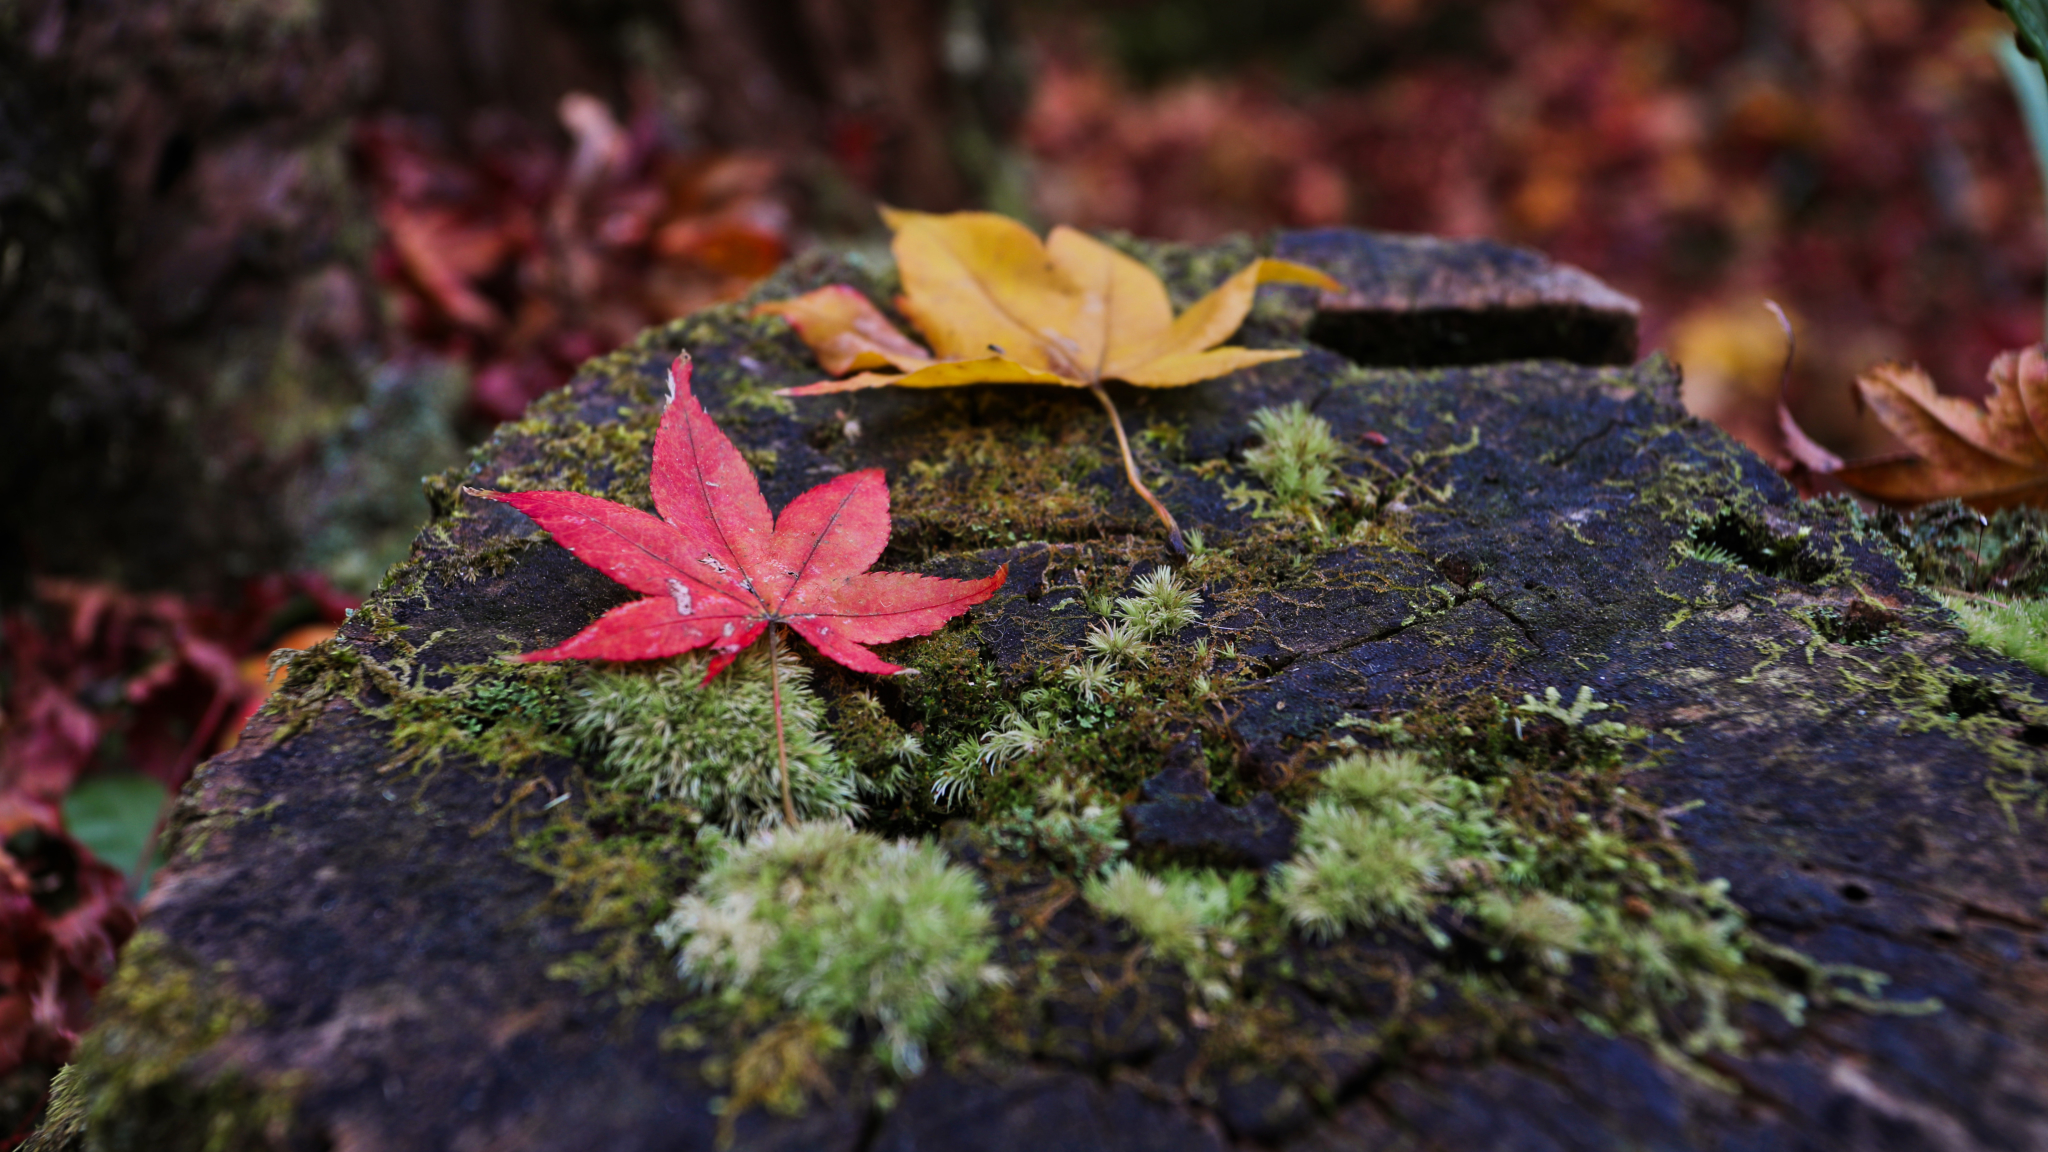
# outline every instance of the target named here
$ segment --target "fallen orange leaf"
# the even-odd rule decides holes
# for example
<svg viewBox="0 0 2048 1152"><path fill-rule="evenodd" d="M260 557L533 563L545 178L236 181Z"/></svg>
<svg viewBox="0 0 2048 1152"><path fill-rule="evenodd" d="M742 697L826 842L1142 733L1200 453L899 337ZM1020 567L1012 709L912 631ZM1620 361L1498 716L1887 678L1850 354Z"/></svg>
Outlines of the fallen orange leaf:
<svg viewBox="0 0 2048 1152"><path fill-rule="evenodd" d="M288 666L271 667L269 651L240 660L238 672L245 691L239 713L223 727L215 748L216 752L225 751L238 743L243 727L274 691L281 686L288 675ZM272 649L304 650L333 637L339 632L336 624L306 624L287 632L276 640Z"/></svg>
<svg viewBox="0 0 2048 1152"><path fill-rule="evenodd" d="M1111 417L1130 484L1166 524L1176 551L1183 547L1173 518L1139 478L1117 411L1100 383L1113 379L1145 387L1179 387L1254 365L1299 356L1299 351L1218 347L1247 317L1258 285L1280 281L1340 292L1343 286L1323 272L1285 260L1257 259L1176 317L1161 279L1137 260L1073 228L1057 226L1044 243L1020 222L992 213L966 212L941 215L883 209L905 294L897 304L929 342L929 352L901 334L866 297L847 285L832 285L795 298L761 304L755 312L785 317L833 376L853 375L782 391L797 397L885 386L938 387L988 383L1027 383L1089 388Z"/></svg>
<svg viewBox="0 0 2048 1152"><path fill-rule="evenodd" d="M1910 457L1842 462L1833 474L1855 490L1888 503L1910 505L1957 497L1982 511L2021 504L2048 504L2048 361L2039 345L1998 355L1987 375L1993 390L1985 403L1940 393L1926 373L1916 367L1887 363L1858 377L1858 391L1883 424L1910 450Z"/></svg>

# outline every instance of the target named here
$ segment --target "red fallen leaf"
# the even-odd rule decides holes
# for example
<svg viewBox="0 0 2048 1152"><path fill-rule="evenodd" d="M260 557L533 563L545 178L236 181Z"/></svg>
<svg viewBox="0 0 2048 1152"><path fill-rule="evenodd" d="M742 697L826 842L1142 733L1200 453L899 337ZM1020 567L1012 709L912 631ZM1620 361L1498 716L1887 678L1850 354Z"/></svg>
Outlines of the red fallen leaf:
<svg viewBox="0 0 2048 1152"><path fill-rule="evenodd" d="M447 214L413 209L393 202L380 208L380 219L400 263L422 292L459 326L493 333L505 323L497 307L471 287L470 281L497 267L509 250L503 236L484 228L466 227Z"/></svg>
<svg viewBox="0 0 2048 1152"><path fill-rule="evenodd" d="M773 651L776 625L788 625L827 658L853 670L887 675L906 671L876 656L867 646L928 633L992 595L1007 579L1006 565L980 581L867 571L885 548L890 532L887 482L878 468L843 475L802 494L772 518L751 468L690 392L691 360L684 353L670 367L670 398L653 447L652 493L659 516L595 497L564 491L501 493L465 488L467 494L508 504L532 518L573 555L645 597L614 609L564 643L520 657L527 662L580 658L622 661L664 657L708 647L715 653L705 676L706 684L766 631ZM796 823L785 762L782 774L785 816Z"/></svg>
<svg viewBox="0 0 2048 1152"><path fill-rule="evenodd" d="M28 1060L55 1066L70 1058L77 1035L87 1026L92 998L112 975L119 948L136 929L136 917L122 872L101 862L64 833L54 804L11 792L0 792L0 1075L8 1075Z"/></svg>

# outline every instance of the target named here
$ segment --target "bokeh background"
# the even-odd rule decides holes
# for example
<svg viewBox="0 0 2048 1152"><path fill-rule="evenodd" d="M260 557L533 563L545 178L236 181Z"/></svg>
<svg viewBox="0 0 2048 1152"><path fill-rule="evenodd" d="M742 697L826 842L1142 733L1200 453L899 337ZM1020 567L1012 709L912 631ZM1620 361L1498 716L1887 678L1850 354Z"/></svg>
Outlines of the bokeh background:
<svg viewBox="0 0 2048 1152"><path fill-rule="evenodd" d="M1778 300L1798 326L1793 405L1817 432L1840 420L1854 374L1883 358L1919 361L1950 391L1974 395L1995 352L2040 340L2047 230L2041 181L1993 42L2011 27L1992 6L1953 0L221 0L13 0L0 6L0 832L0 894L15 949L0 976L0 1121L31 1112L146 884L162 802L262 699L270 650L314 643L397 558L427 511L418 482L639 328L739 294L789 256L817 243L881 245L877 201L923 209L992 208L1031 220L1202 242L1233 232L1336 224L1511 240L1582 266L1643 301L1646 346L1671 349L1699 395L1775 395L1785 339L1761 301Z"/></svg>

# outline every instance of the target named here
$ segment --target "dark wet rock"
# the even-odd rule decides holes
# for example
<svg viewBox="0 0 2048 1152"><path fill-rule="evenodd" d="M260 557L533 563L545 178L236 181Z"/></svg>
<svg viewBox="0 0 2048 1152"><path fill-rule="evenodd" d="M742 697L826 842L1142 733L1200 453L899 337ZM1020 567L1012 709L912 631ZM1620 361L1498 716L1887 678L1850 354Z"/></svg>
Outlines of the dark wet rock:
<svg viewBox="0 0 2048 1152"><path fill-rule="evenodd" d="M836 1065L799 1116L748 1106L731 1118L737 1147L1786 1149L2048 1147L2048 843L2034 799L2048 767L2048 680L1972 646L1905 572L1883 532L1847 504L1801 502L1764 464L1676 409L1671 366L1585 367L1559 342L1530 359L1425 370L1364 368L1303 342L1317 315L1278 295L1246 325L1245 344L1305 348L1306 356L1181 390L1115 390L1135 428L1162 427L1149 468L1165 501L1216 555L1195 637L1227 657L1238 680L1212 708L1092 753L1125 801L1131 839L1162 856L1254 868L1274 860L1305 781L1347 736L1371 747L1404 714L1506 709L1526 695L1589 689L1645 734L1625 780L1643 815L1745 908L1762 938L1825 963L1884 972L1892 1007L1938 996L1942 1010L1916 1015L1819 1004L1799 1023L1738 1005L1743 1051L1685 1062L1636 1038L1600 1035L1558 1000L1595 973L1526 974L1495 959L1465 919L1449 912L1331 940L1271 939L1241 975L1263 1015L1234 1018L1082 899L1075 880L990 851L951 849L985 877L1002 931L999 962L1034 981L985 1032L935 1043L931 1071L900 1086ZM232 1076L278 1108L276 1147L577 1149L713 1147L735 1052L716 1030L675 1032L703 1002L673 978L628 1002L555 978L598 939L516 847L585 768L554 752L510 770L457 755L430 771L395 750L388 697L373 690L269 717L199 774L172 827L173 855L143 920L170 953L262 1010L167 1063L170 1087L140 1098L156 1130L203 1132L215 1115L203 1088ZM899 529L882 564L964 577L1010 563L1009 585L954 630L967 670L906 683L818 676L822 693L868 690L898 719L990 723L1082 642L1097 604L1169 559L1146 509L1120 484L1092 401L1065 390L1020 388L819 397L778 409L762 389L808 382L816 369L787 329L729 306L654 332L498 433L466 472L430 483L436 518L342 639L348 653L406 665L417 683L561 640L628 596L498 504L458 509L457 484L568 482L634 496L669 356L689 347L707 407L761 467L770 505L855 467L887 470ZM1414 465L1416 481L1355 539L1302 550L1244 499L1247 422L1257 407L1298 400L1331 424L1356 478ZM1355 286L1377 283L1363 252L1436 253L1452 279L1519 264L1478 249L1328 233L1280 239L1283 254L1329 257ZM875 266L817 255L780 274L765 295L841 280L889 297ZM1226 275L1236 262L1175 249L1180 265ZM1418 299L1429 278L1409 269L1381 288ZM1555 723L1531 718L1528 741L1561 739Z"/></svg>
<svg viewBox="0 0 2048 1152"><path fill-rule="evenodd" d="M1193 767L1166 770L1143 784L1140 801L1126 806L1123 812L1128 838L1138 856L1187 865L1211 865L1229 868L1264 868L1280 863L1293 854L1295 824L1269 793L1259 793L1241 807L1222 804L1208 788L1206 774Z"/></svg>
<svg viewBox="0 0 2048 1152"><path fill-rule="evenodd" d="M1636 358L1639 304L1581 270L1530 251L1489 240L1447 240L1431 237L1329 229L1285 234L1276 245L1275 255L1325 269L1348 287L1346 292L1326 295L1309 330L1310 338L1367 365L1416 367L1466 365L1526 359L1560 359L1588 365L1627 364Z"/></svg>
<svg viewBox="0 0 2048 1152"><path fill-rule="evenodd" d="M884 1120L872 1146L873 1152L926 1152L970 1148L990 1152L1049 1152L1054 1149L1127 1149L1131 1152L1207 1152L1227 1147L1214 1130L1185 1111L1148 1097L1132 1084L1103 1085L1100 1081L1074 1073L1024 1073L999 1083L978 1083L936 1075L908 1090L900 1107Z"/></svg>

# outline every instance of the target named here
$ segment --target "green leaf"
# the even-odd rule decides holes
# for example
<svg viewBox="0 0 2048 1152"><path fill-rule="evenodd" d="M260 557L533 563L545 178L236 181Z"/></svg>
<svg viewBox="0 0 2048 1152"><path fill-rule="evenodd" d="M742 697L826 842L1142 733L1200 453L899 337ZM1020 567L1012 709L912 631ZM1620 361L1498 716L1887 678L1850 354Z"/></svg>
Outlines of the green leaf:
<svg viewBox="0 0 2048 1152"><path fill-rule="evenodd" d="M63 817L69 833L102 861L124 872L132 871L146 847L167 795L164 786L153 778L133 773L89 777L78 784L63 800Z"/></svg>
<svg viewBox="0 0 2048 1152"><path fill-rule="evenodd" d="M2044 68L2048 70L2048 0L1991 0L1994 6L2003 9L2016 25L2025 53Z"/></svg>

